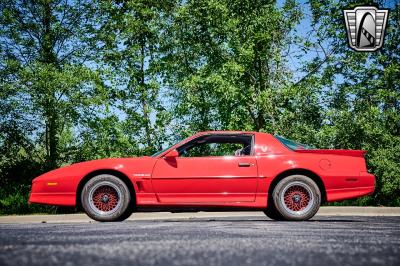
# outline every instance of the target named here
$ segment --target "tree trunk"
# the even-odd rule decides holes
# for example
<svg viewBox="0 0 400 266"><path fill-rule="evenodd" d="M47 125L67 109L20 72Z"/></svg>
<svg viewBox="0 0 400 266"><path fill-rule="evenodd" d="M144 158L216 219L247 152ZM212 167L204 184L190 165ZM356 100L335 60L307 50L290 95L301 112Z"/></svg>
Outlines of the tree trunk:
<svg viewBox="0 0 400 266"><path fill-rule="evenodd" d="M56 96L53 88L49 88L46 90L47 94L42 96L47 98L44 106L45 114L45 120L47 131L45 144L49 146L45 148L47 152L46 160L47 166L51 169L57 168L58 154L58 144L59 140L58 137L58 116L56 102L57 104ZM43 15L42 19L43 29L42 43L40 51L41 56L40 60L43 64L52 66L57 68L57 61L56 56L53 50L54 46L54 35L51 28L52 11L51 2L46 0L43 4Z"/></svg>
<svg viewBox="0 0 400 266"><path fill-rule="evenodd" d="M151 134L151 129L149 113L149 109L146 97L145 98L146 94L145 73L144 67L145 61L144 63L145 55L145 44L144 37L142 37L141 40L141 76L140 80L141 92L141 97L140 95L141 101L143 114L145 122L144 126L145 128L145 136L148 147L152 147Z"/></svg>

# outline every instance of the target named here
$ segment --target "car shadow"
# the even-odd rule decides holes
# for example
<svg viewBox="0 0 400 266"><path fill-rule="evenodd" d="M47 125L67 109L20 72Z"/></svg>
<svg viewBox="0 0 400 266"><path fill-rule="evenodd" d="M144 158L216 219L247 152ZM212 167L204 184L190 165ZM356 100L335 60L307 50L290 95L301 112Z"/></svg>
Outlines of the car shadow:
<svg viewBox="0 0 400 266"><path fill-rule="evenodd" d="M144 221L148 222L163 223L167 222L172 223L198 223L221 222L239 223L252 222L256 222L279 223L333 223L337 222L344 223L355 223L366 222L358 219L334 219L336 218L331 219L327 218L328 219L313 219L305 221L279 221L266 218L264 220L263 218L257 219L251 218L247 219L243 218L190 218L185 218L183 219L159 219L151 220L153 219L145 220L138 220L136 221L133 219L126 222L133 222Z"/></svg>

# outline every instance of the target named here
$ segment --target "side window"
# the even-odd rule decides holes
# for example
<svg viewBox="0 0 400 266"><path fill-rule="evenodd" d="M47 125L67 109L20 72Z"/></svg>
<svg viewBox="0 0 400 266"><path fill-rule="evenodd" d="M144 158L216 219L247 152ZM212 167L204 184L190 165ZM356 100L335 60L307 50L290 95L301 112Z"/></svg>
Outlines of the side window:
<svg viewBox="0 0 400 266"><path fill-rule="evenodd" d="M180 157L196 157L219 156L243 156L251 154L252 146L252 135L236 134L238 135L208 135L202 136L191 141L185 144L177 149Z"/></svg>

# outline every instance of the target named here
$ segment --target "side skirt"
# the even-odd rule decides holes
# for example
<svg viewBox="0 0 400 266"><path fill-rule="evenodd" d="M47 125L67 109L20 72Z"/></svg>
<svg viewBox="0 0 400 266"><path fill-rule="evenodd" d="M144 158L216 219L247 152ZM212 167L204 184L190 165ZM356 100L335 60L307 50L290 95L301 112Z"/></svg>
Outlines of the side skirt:
<svg viewBox="0 0 400 266"><path fill-rule="evenodd" d="M264 208L254 207L239 207L233 206L235 207L227 206L229 207L215 206L178 206L180 207L174 206L142 206L136 208L135 212L169 212L173 213L194 212L221 212L244 211L260 211L264 210Z"/></svg>

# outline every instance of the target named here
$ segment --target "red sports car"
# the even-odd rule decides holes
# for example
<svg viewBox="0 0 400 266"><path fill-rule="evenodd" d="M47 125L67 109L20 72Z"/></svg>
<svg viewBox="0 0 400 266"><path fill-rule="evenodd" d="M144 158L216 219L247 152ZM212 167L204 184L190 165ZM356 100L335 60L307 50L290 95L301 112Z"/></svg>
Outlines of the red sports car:
<svg viewBox="0 0 400 266"><path fill-rule="evenodd" d="M313 149L282 137L258 132L213 131L199 133L149 157L104 159L78 163L51 171L33 179L29 202L44 204L81 207L92 219L100 221L121 221L130 216L133 211L166 210L170 211L205 210L263 210L268 217L278 220L308 220L316 214L321 203L354 198L373 193L375 186L375 177L367 172L364 156L366 152L361 150L329 150Z"/></svg>

